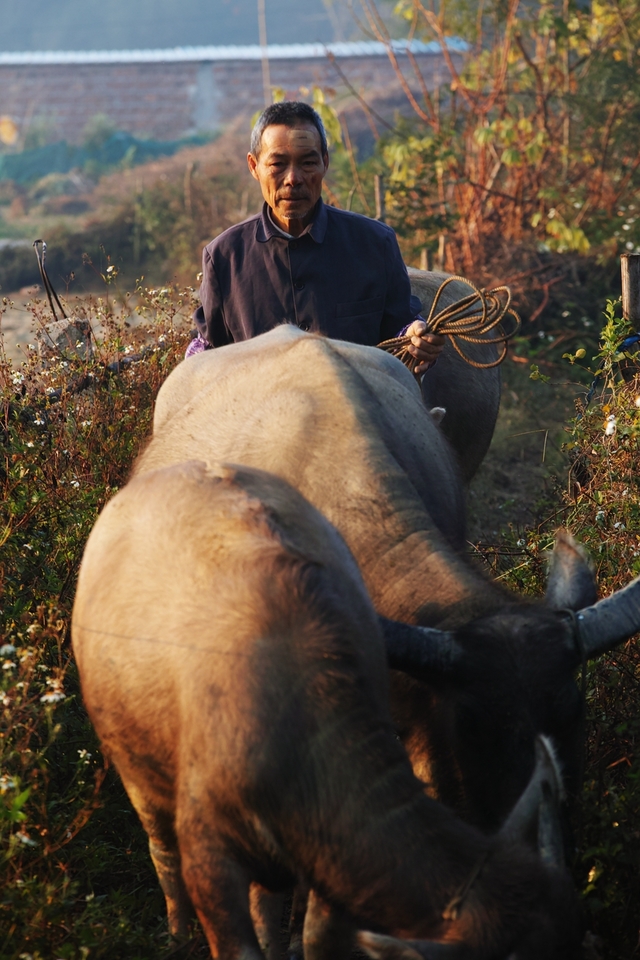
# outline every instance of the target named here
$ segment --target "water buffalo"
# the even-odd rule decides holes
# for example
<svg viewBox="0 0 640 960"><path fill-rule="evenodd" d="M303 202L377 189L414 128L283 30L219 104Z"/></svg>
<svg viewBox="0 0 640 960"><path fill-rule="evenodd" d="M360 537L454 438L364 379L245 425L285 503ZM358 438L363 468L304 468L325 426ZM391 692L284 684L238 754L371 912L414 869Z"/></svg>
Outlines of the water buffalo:
<svg viewBox="0 0 640 960"><path fill-rule="evenodd" d="M491 442L499 409L501 388L500 367L477 369L465 362L447 339L444 350L437 363L420 382L423 398L428 408L441 407L446 411L442 424L442 429L457 456L463 482L469 482L482 462ZM409 268L412 293L420 298L423 306L423 315L427 316L440 285L447 279L448 274L424 271ZM446 285L438 302L437 311L472 293L472 288L457 279ZM464 344L465 352L476 361L487 363L497 359L497 348L488 342L487 346Z"/></svg>
<svg viewBox="0 0 640 960"><path fill-rule="evenodd" d="M632 634L640 625L636 585L593 607L595 587L588 564L568 534L558 538L545 604L526 602L496 585L462 555L465 533L462 487L447 443L426 410L414 377L394 358L374 348L323 339L286 325L258 338L192 357L174 370L158 393L152 440L136 466L137 473L196 457L226 459L269 470L292 484L340 530L357 561L378 613L395 621L434 629L399 634L387 630L392 664L407 672L393 672L391 686L392 716L419 778L440 798L471 823L495 831L525 787L533 769L535 736L543 732L556 740L570 793L577 789L580 763L581 699L573 676L583 656L594 656ZM592 623L586 648L574 625ZM574 618L568 610L590 609Z"/></svg>
<svg viewBox="0 0 640 960"><path fill-rule="evenodd" d="M558 775L548 743L538 741L540 757L532 781L499 834L491 840L427 796L393 730L388 708L388 674L382 633L357 567L336 530L288 484L266 473L245 467L190 462L138 475L105 507L88 541L80 571L73 616L73 641L86 705L108 755L112 757L148 835L151 854L165 894L172 934L185 934L192 904L217 960L264 960L256 929L270 958L278 957L277 931L265 937L264 891L278 891L299 878L312 889L304 929L305 960L347 960L355 928L360 928L359 943L372 957L471 960L569 960L579 956L580 925L572 888L563 872L546 864L517 841L522 828L558 789Z"/></svg>

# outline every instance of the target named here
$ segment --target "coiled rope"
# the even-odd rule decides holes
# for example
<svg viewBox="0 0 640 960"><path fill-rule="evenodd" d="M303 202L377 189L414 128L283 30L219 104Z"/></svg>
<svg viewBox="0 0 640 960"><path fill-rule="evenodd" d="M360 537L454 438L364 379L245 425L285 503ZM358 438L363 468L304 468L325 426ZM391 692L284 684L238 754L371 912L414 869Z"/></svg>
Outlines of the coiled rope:
<svg viewBox="0 0 640 960"><path fill-rule="evenodd" d="M521 325L520 317L511 306L511 292L507 286L499 286L488 291L478 288L464 277L450 276L442 283L436 293L428 315L425 319L428 332L450 337L453 346L462 359L473 367L480 369L488 369L500 365L507 355L508 341L514 337ZM405 335L382 342L377 346L399 358L412 373L422 361L412 355L407 348L411 345L411 337ZM460 345L460 340L469 343L503 345L499 356L495 361L484 362L478 361L467 355ZM471 287L474 292L437 312L438 303L445 288L454 281L460 281ZM513 321L512 329L505 331L501 323L508 317ZM495 331L494 337L486 338L491 331Z"/></svg>

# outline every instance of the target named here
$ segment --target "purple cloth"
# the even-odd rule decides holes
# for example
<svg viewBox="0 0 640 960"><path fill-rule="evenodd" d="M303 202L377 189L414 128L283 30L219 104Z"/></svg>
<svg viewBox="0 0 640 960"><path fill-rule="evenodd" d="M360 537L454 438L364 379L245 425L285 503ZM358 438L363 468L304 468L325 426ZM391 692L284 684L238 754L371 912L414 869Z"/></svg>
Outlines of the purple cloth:
<svg viewBox="0 0 640 960"><path fill-rule="evenodd" d="M211 349L211 345L198 333L194 339L190 342L185 353L185 359L196 354L203 352L208 349Z"/></svg>

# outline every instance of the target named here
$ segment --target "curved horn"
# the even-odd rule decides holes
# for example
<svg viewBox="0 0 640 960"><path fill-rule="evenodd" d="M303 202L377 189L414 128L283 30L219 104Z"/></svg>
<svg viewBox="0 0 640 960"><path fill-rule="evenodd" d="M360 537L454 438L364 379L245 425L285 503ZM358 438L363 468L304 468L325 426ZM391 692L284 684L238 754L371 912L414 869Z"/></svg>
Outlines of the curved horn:
<svg viewBox="0 0 640 960"><path fill-rule="evenodd" d="M469 948L462 943L450 943L422 940L403 940L366 931L359 931L357 935L357 944L367 955L375 960L467 960L471 955Z"/></svg>
<svg viewBox="0 0 640 960"><path fill-rule="evenodd" d="M538 825L538 846L544 845L540 852L547 861L556 860L550 838L555 835L555 831L549 827L549 811L553 810L553 816L557 817L557 805L564 795L561 774L551 741L546 736L538 735L536 739L536 765L530 781L500 830L498 836L501 840L508 842L518 842L528 839L537 821Z"/></svg>
<svg viewBox="0 0 640 960"><path fill-rule="evenodd" d="M405 624L379 617L379 621L383 632L390 667L420 677L428 673L444 675L453 673L462 659L462 649L450 632L431 628Z"/></svg>
<svg viewBox="0 0 640 960"><path fill-rule="evenodd" d="M543 862L561 869L565 864L564 846L557 799L552 793L549 787L545 782L542 791L543 795L538 812L538 852Z"/></svg>
<svg viewBox="0 0 640 960"><path fill-rule="evenodd" d="M626 586L608 597L578 611L575 615L585 656L589 659L596 657L613 648L630 637L640 629L640 576Z"/></svg>

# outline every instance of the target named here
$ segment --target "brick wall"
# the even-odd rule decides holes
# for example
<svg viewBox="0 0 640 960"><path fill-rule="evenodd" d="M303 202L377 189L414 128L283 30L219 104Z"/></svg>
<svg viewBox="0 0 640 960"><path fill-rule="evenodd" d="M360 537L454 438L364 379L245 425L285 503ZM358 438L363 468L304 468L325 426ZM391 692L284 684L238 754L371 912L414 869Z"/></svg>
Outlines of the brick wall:
<svg viewBox="0 0 640 960"><path fill-rule="evenodd" d="M88 119L99 113L108 115L121 130L158 139L174 139L199 130L213 130L240 115L250 115L263 106L262 69L260 60L205 61L75 64L0 65L0 114L11 116L23 133L32 122L46 120L57 137L78 143ZM338 64L353 86L373 100L396 104L404 99L401 87L387 58L383 56L341 57ZM271 85L285 88L289 96L298 96L300 86L334 87L343 98L348 92L331 62L322 58L303 59L273 59L270 64ZM429 88L447 79L448 71L440 54L418 54L416 59ZM419 88L406 54L397 58L413 88Z"/></svg>

